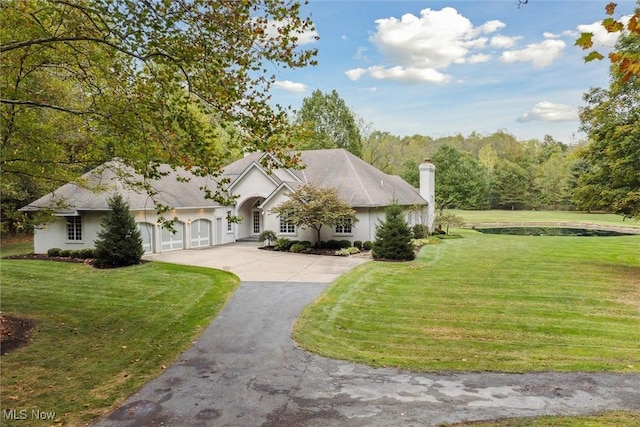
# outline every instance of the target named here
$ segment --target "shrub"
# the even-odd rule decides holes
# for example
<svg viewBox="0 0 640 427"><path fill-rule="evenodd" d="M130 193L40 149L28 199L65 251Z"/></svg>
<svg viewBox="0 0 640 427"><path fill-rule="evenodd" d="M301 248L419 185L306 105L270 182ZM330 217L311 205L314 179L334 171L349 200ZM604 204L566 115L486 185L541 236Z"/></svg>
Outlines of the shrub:
<svg viewBox="0 0 640 427"><path fill-rule="evenodd" d="M284 238L277 238L274 245L274 249L277 251L289 251L293 243L290 239Z"/></svg>
<svg viewBox="0 0 640 427"><path fill-rule="evenodd" d="M338 240L331 239L326 242L326 244L325 248L328 249L340 249L340 244Z"/></svg>
<svg viewBox="0 0 640 427"><path fill-rule="evenodd" d="M357 240L353 242L353 246L361 250L363 249L363 245L362 241Z"/></svg>
<svg viewBox="0 0 640 427"><path fill-rule="evenodd" d="M320 241L317 243L317 247L320 249L325 249L327 248L327 244L326 241Z"/></svg>
<svg viewBox="0 0 640 427"><path fill-rule="evenodd" d="M339 249L343 249L352 247L352 242L348 240L344 239L346 240L341 240L338 242L339 248Z"/></svg>
<svg viewBox="0 0 640 427"><path fill-rule="evenodd" d="M272 246L274 241L276 241L277 237L274 231L270 230L265 230L259 234L258 241L261 242L265 242L266 240L266 246Z"/></svg>
<svg viewBox="0 0 640 427"><path fill-rule="evenodd" d="M362 245L362 249L366 251L367 251L371 250L373 245L371 241L364 241Z"/></svg>
<svg viewBox="0 0 640 427"><path fill-rule="evenodd" d="M89 259L94 258L94 250L90 248L86 248L78 251L80 256L78 257L84 259Z"/></svg>
<svg viewBox="0 0 640 427"><path fill-rule="evenodd" d="M404 217L402 207L394 203L386 208L386 216L385 221L380 223L376 229L376 238L372 252L374 259L401 260L412 260L416 257L413 245L411 244L412 232Z"/></svg>
<svg viewBox="0 0 640 427"><path fill-rule="evenodd" d="M303 245L305 248L306 249L310 248L312 245L313 244L309 241L300 241L299 244Z"/></svg>
<svg viewBox="0 0 640 427"><path fill-rule="evenodd" d="M421 239L425 238L429 236L429 233L428 226L424 224L415 224L412 229L413 233L413 237L416 239Z"/></svg>
<svg viewBox="0 0 640 427"><path fill-rule="evenodd" d="M306 250L307 248L304 244L300 243L296 243L290 246L290 252L295 253L300 253Z"/></svg>
<svg viewBox="0 0 640 427"><path fill-rule="evenodd" d="M60 257L64 257L66 258L70 257L71 253L71 250L65 249L66 250L61 250L59 254Z"/></svg>
<svg viewBox="0 0 640 427"><path fill-rule="evenodd" d="M335 253L336 256L346 256L358 253L361 251L358 248L354 247L349 247L347 248L343 248L339 250L338 249Z"/></svg>
<svg viewBox="0 0 640 427"><path fill-rule="evenodd" d="M98 234L95 243L95 258L94 265L98 267L120 267L132 265L139 263L144 253L142 242L142 236L133 216L129 211L129 205L123 199L121 195L116 194L109 199L108 203L110 210L102 219L101 223L102 229Z"/></svg>
<svg viewBox="0 0 640 427"><path fill-rule="evenodd" d="M63 250L59 248L50 248L47 252L47 256L52 257L56 257L60 256L60 252Z"/></svg>
<svg viewBox="0 0 640 427"><path fill-rule="evenodd" d="M81 257L81 251L79 250L71 250L70 254L70 258L75 259L80 259Z"/></svg>

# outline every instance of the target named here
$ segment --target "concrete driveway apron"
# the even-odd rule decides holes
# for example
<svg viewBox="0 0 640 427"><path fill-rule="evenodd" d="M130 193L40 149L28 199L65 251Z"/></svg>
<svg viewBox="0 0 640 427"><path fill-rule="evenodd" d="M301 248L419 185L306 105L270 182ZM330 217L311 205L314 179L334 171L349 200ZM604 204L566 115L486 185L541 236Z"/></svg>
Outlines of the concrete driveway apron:
<svg viewBox="0 0 640 427"><path fill-rule="evenodd" d="M335 269L348 267L328 265L329 273L320 271L321 260L300 262L297 268L274 267L282 281L244 281L220 314L209 326L191 349L182 354L177 362L127 400L118 410L96 423L97 426L386 426L434 425L463 421L556 414L589 414L608 409L640 410L640 375L538 373L530 374L469 373L422 374L392 369L376 369L366 366L324 358L299 349L289 336L300 311L323 291L328 284L293 278L308 279L339 274ZM267 259L227 260L229 269L246 277L255 277L252 265L262 270L265 266L276 265L277 259L262 251ZM204 251L183 251L208 260L216 249ZM205 265L211 261L198 261L190 264ZM218 257L221 263L227 255Z"/></svg>

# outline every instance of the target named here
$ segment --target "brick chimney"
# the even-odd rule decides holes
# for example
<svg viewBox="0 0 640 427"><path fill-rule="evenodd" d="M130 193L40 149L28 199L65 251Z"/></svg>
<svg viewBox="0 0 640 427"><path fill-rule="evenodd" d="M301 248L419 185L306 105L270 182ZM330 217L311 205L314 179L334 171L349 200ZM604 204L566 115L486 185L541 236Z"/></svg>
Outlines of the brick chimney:
<svg viewBox="0 0 640 427"><path fill-rule="evenodd" d="M419 166L420 185L419 190L421 197L427 201L427 222L430 232L433 232L434 228L435 210L435 165L432 164L430 159L426 158Z"/></svg>

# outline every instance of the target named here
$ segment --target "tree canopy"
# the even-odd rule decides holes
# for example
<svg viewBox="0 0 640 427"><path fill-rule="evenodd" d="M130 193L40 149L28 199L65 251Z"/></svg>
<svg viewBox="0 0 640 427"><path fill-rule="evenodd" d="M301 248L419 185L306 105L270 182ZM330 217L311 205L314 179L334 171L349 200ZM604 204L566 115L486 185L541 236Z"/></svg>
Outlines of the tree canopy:
<svg viewBox="0 0 640 427"><path fill-rule="evenodd" d="M357 156L362 158L362 137L355 117L344 101L335 90L328 94L324 94L319 90L314 90L310 97L304 99L296 118L296 123L302 127L307 133L298 143L296 148L303 149L343 148Z"/></svg>
<svg viewBox="0 0 640 427"><path fill-rule="evenodd" d="M608 54L611 63L617 70L617 78L623 83L634 77L640 77L640 51L618 48ZM625 24L622 19L616 19L614 16L618 4L612 2L605 5L605 12L607 17L602 20L601 25L610 33L634 34L640 37L640 1L638 1L636 10ZM585 32L577 39L575 44L585 50L590 50L593 46L593 40L594 34L591 32ZM604 59L604 56L596 50L591 50L585 57L585 62Z"/></svg>
<svg viewBox="0 0 640 427"><path fill-rule="evenodd" d="M583 130L588 134L590 141L580 153L587 166L578 177L577 185L574 191L574 197L581 207L593 209L605 209L627 217L634 217L640 220L640 77L632 77L625 81L620 78L622 72L615 64L611 70L611 82L608 89L594 88L584 95L584 99L588 105L580 111L580 117ZM620 39L617 48L623 52L640 52L640 34L630 33Z"/></svg>
<svg viewBox="0 0 640 427"><path fill-rule="evenodd" d="M35 197L77 177L83 172L116 156L147 178L157 177L159 163L184 167L200 174L218 174L232 150L267 150L286 163L296 162L287 152L288 111L267 101L277 68L296 68L315 64L316 50L304 47L316 34L311 19L300 16L300 5L298 1L156 0L143 1L129 0L5 0L0 7L0 62L2 69L0 106L2 141L0 166L3 172L2 196L18 197L27 190ZM227 196L222 192L215 192L210 196L221 201Z"/></svg>
<svg viewBox="0 0 640 427"><path fill-rule="evenodd" d="M299 227L307 227L316 231L317 242L321 241L321 230L324 225L331 227L339 225L354 225L357 221L356 213L348 203L340 199L337 189L332 187L326 188L320 188L312 184L305 184L289 195L289 199L276 206L272 211L278 214L282 220Z"/></svg>
<svg viewBox="0 0 640 427"><path fill-rule="evenodd" d="M472 156L449 145L442 145L435 153L432 160L436 168L436 208L440 210L447 208L487 208L489 197L489 182L485 168Z"/></svg>

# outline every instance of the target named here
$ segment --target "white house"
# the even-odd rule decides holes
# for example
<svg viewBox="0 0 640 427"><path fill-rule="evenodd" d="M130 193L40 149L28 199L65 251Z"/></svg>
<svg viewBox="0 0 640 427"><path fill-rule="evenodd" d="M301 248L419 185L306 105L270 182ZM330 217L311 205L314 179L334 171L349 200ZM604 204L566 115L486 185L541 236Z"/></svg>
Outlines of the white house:
<svg viewBox="0 0 640 427"><path fill-rule="evenodd" d="M333 228L323 227L321 240L374 240L377 222L384 219L384 209L393 201L407 207L407 219L410 224L425 223L433 230L435 168L428 160L420 166L420 189L416 189L397 176L386 174L343 149L301 151L301 161L306 167L300 170L276 168L269 171L261 165L265 153L252 153L224 168L222 178L228 178L227 191L236 197L234 206L223 206L205 198L202 188L215 189L219 181L210 177L199 177L183 170L173 171L167 167L165 176L148 184L158 193L155 197L164 205L172 208L162 216L173 221L173 231L163 226L152 198L140 188L136 189L126 184L127 169L114 162L110 162L85 174L79 183L66 184L21 209L26 212L53 208L58 220L37 227L34 238L34 253L46 253L49 248L73 249L92 248L100 227L100 220L108 208L108 198L117 191L127 201L142 233L145 249L148 253L213 246L245 239L255 239L263 230L273 230L278 236L298 240L315 241L315 230L297 228L282 221L271 209L286 199L288 194L305 183L312 183L319 187L336 187L341 198L351 204L359 219L355 224ZM232 219L243 218L237 223Z"/></svg>

